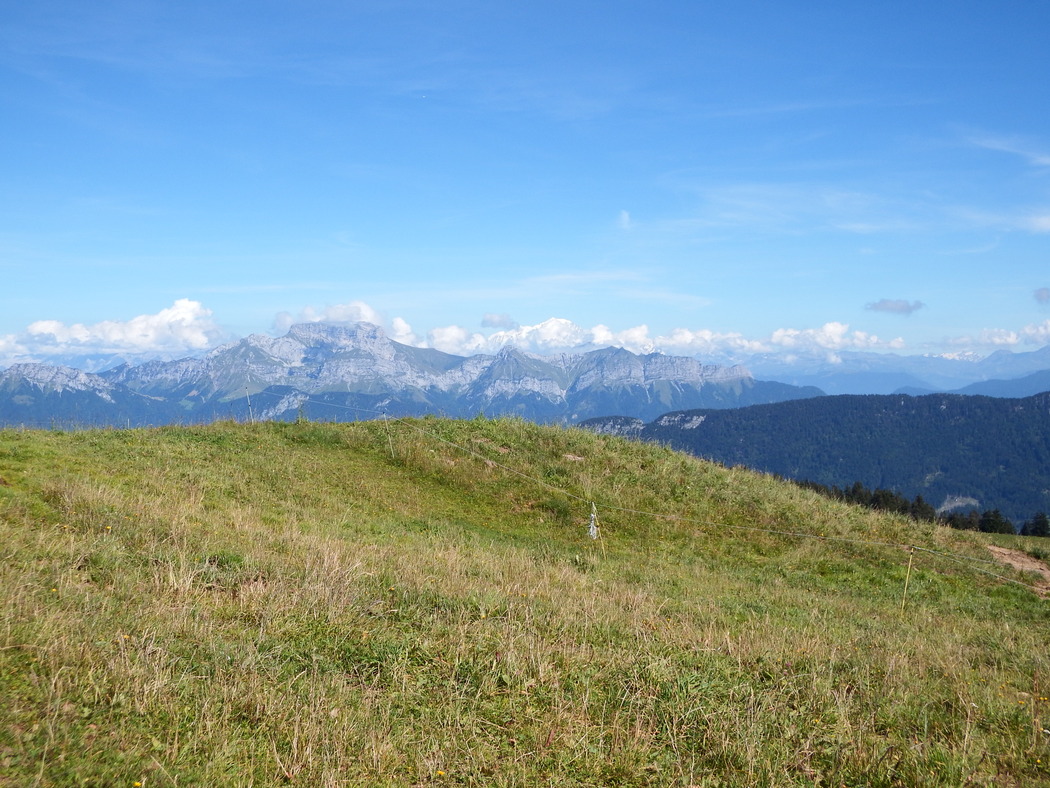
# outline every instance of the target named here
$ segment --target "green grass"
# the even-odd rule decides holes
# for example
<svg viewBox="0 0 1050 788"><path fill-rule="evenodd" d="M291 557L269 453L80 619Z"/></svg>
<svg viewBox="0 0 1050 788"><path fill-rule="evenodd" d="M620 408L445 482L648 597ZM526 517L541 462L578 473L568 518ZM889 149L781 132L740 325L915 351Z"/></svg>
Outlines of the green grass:
<svg viewBox="0 0 1050 788"><path fill-rule="evenodd" d="M660 448L515 420L423 421L389 423L216 425L152 430L60 432L0 431L0 578L0 785L18 786L453 786L871 786L1050 785L1050 604L1017 582L1029 578L990 564L980 534L960 533L846 506L752 472L709 464ZM586 538L590 501L597 502L603 539Z"/></svg>

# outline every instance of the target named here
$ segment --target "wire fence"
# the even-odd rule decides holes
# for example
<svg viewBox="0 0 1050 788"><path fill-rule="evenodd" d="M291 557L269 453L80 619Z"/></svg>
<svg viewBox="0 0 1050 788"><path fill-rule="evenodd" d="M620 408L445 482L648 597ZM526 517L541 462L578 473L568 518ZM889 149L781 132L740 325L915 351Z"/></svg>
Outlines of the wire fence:
<svg viewBox="0 0 1050 788"><path fill-rule="evenodd" d="M598 502L577 494L534 475L500 462L467 446L452 441L418 424L399 417L390 419L385 412L350 406L336 405L326 402L326 407L338 407L369 414L388 423L398 423L416 432L450 447L464 454L481 460L491 467L497 467L507 473L521 478L589 506L596 517L596 511L610 511L707 527L804 539L810 539L875 547L891 548L909 553L920 552L966 565L975 570L1003 581L1021 586L1041 595L1046 594L1046 589L978 567L974 564L1001 566L1001 562L962 554L940 551L918 545L848 537L749 526L687 517L678 514L621 507L607 502Z"/></svg>

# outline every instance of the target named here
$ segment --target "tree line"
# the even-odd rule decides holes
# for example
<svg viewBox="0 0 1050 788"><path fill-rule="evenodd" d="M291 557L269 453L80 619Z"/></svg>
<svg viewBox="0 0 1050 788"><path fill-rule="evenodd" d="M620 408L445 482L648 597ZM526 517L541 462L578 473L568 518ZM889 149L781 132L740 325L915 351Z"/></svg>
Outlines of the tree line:
<svg viewBox="0 0 1050 788"><path fill-rule="evenodd" d="M953 528L991 533L1019 534L1026 536L1050 537L1050 519L1045 512L1038 512L1024 522L1019 529L996 508L980 512L973 510L941 514L920 495L910 499L892 490L882 488L870 489L858 481L846 488L825 485L817 482L803 480L794 482L802 488L812 490L832 499L849 502L872 509L908 516L917 521L938 522Z"/></svg>

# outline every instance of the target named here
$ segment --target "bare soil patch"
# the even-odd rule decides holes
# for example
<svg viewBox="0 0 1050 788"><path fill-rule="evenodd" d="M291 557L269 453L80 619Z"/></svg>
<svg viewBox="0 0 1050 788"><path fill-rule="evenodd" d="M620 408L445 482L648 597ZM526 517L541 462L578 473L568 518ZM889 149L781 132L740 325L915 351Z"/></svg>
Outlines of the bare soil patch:
<svg viewBox="0 0 1050 788"><path fill-rule="evenodd" d="M1002 563L1020 571L1035 573L1039 578L1032 584L1040 595L1044 597L1050 596L1050 567L1046 563L1018 550L991 545L987 545L990 552Z"/></svg>

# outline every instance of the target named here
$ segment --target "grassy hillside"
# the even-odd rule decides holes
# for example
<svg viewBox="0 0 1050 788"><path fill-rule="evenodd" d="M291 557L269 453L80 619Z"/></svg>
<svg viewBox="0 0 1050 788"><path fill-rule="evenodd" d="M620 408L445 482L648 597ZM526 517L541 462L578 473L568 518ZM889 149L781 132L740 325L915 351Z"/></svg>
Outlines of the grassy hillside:
<svg viewBox="0 0 1050 788"><path fill-rule="evenodd" d="M991 563L978 535L934 529L850 507L750 472L708 464L663 448L514 421L424 421L346 424L277 423L74 433L0 431L0 581L4 600L0 644L0 786L381 786L1050 785L1050 604L1019 583L1032 580ZM590 501L597 503L602 539L587 538Z"/></svg>

